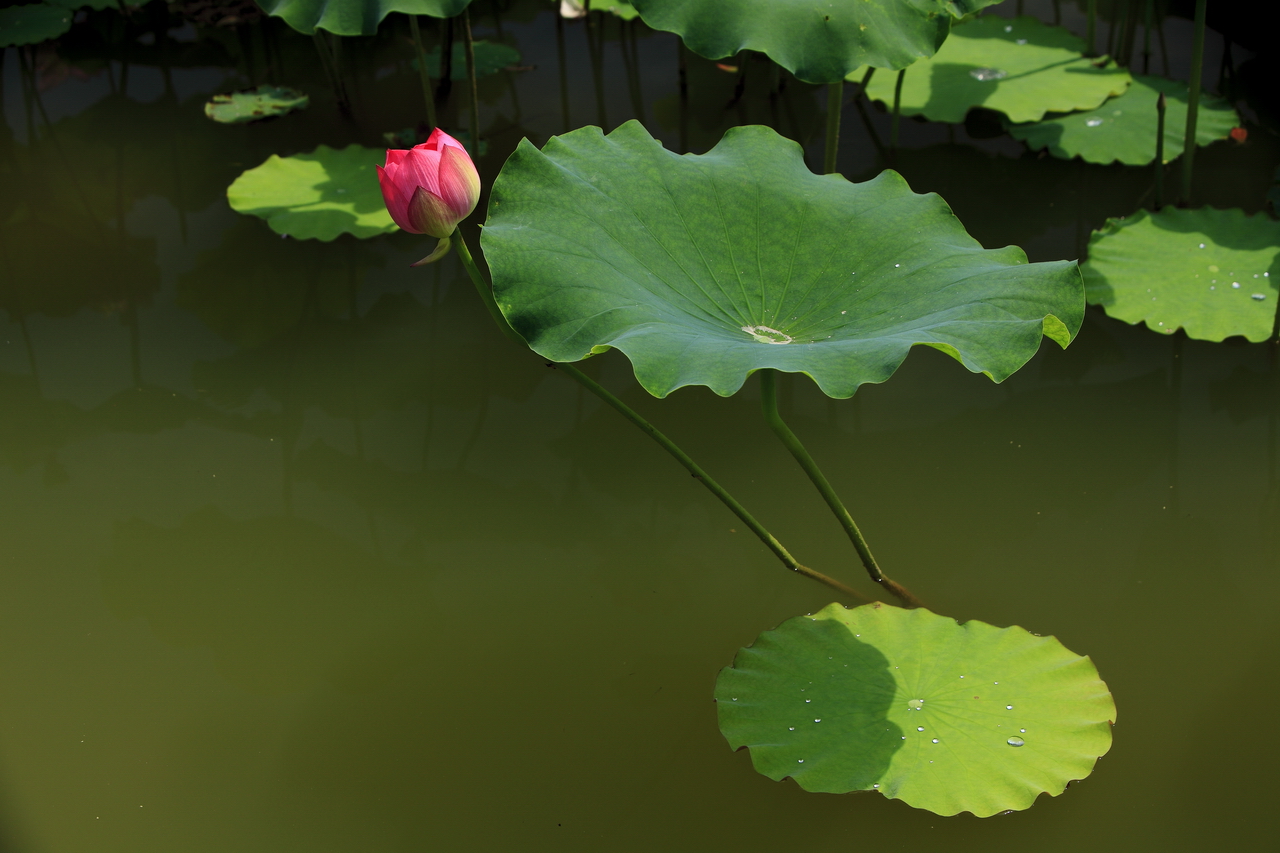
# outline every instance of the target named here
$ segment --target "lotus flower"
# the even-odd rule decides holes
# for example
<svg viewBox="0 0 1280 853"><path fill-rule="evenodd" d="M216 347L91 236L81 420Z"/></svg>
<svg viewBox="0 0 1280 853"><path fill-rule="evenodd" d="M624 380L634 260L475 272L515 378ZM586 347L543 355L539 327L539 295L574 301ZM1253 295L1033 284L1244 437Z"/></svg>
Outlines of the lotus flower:
<svg viewBox="0 0 1280 853"><path fill-rule="evenodd" d="M408 150L398 149L387 150L385 165L377 168L380 186L388 212L399 227L411 233L426 234L440 239L436 251L413 266L434 261L448 251L452 234L458 223L474 210L480 194L480 177L464 147L456 140L437 128L426 142Z"/></svg>

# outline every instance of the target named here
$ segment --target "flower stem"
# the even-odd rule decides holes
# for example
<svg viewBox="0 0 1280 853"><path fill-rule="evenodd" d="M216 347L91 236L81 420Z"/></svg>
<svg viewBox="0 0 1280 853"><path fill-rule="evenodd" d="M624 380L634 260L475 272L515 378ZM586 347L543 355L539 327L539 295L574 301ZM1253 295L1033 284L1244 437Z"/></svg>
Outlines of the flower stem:
<svg viewBox="0 0 1280 853"><path fill-rule="evenodd" d="M895 83L894 96L892 111L892 116L890 146L891 156L896 156L898 146L899 132L901 91L905 75L905 68L898 72Z"/></svg>
<svg viewBox="0 0 1280 853"><path fill-rule="evenodd" d="M459 227L450 237L457 247L459 256L481 299L484 303L494 321L508 338L523 348L528 348L527 342L513 328L499 309L491 287L477 267Z"/></svg>
<svg viewBox="0 0 1280 853"><path fill-rule="evenodd" d="M826 585L844 594L864 601L868 600L862 594L838 581L799 563L781 543L765 528L730 494L669 438L610 392L569 363L554 363L553 367L566 373L625 417L668 452L745 524L780 560L789 569Z"/></svg>
<svg viewBox="0 0 1280 853"><path fill-rule="evenodd" d="M836 165L844 87L844 79L828 84L827 122L823 174L830 174L836 172Z"/></svg>
<svg viewBox="0 0 1280 853"><path fill-rule="evenodd" d="M408 14L412 39L416 53L421 84L426 108L428 124L433 131L437 126L437 120L434 96L431 85L429 72L419 26L416 15Z"/></svg>
<svg viewBox="0 0 1280 853"><path fill-rule="evenodd" d="M473 158L479 161L481 154L477 88L473 37L468 6L462 11L466 65L469 87L469 98L471 133L471 145Z"/></svg>
<svg viewBox="0 0 1280 853"><path fill-rule="evenodd" d="M776 380L776 370L767 368L760 371L762 406L765 419L771 429L804 470L837 518L851 541L871 579L881 585L908 607L920 606L920 601L906 589L883 574L860 531L831 486L803 445L782 419L777 407Z"/></svg>
<svg viewBox="0 0 1280 853"><path fill-rule="evenodd" d="M823 584L856 600L867 601L866 597L852 588L798 562L783 545L734 498L669 438L609 391L570 363L553 363L549 365L565 373L618 412L652 439L671 455L749 527L788 569ZM528 344L511 326L498 308L490 286L481 274L459 229L452 236L463 264L478 292L496 322L506 335L523 348L528 348Z"/></svg>
<svg viewBox="0 0 1280 853"><path fill-rule="evenodd" d="M1181 201L1185 204L1190 204L1191 198L1193 164L1196 142L1196 135L1198 104L1200 95L1204 48L1207 0L1197 0L1195 10L1195 25L1188 98L1181 181Z"/></svg>

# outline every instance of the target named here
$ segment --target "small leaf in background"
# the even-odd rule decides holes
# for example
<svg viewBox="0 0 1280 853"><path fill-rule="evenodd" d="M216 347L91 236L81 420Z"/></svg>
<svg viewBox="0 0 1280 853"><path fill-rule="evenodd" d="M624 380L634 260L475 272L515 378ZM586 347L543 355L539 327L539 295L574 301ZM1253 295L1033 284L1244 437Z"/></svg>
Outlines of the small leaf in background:
<svg viewBox="0 0 1280 853"><path fill-rule="evenodd" d="M70 29L74 11L64 7L46 4L29 4L0 9L0 47L18 46L39 43L62 35Z"/></svg>
<svg viewBox="0 0 1280 853"><path fill-rule="evenodd" d="M1050 26L1026 16L1011 20L991 15L956 25L936 55L909 67L904 76L899 109L903 115L923 114L928 120L961 123L971 108L980 107L1000 112L1015 122L1039 121L1047 112L1067 112L1096 108L1110 97L1122 94L1130 82L1129 72L1115 66L1097 67L1099 60L1083 57L1084 42L1063 28ZM868 97L892 106L897 75L878 72L868 86ZM860 80L866 69L858 69L846 78L851 81Z"/></svg>
<svg viewBox="0 0 1280 853"><path fill-rule="evenodd" d="M261 165L242 173L227 190L228 201L233 210L265 219L273 231L293 238L331 241L344 232L362 239L398 230L386 210L375 170L385 159L385 149L373 149L352 145L340 150L321 145L313 153L282 157L273 154Z"/></svg>
<svg viewBox="0 0 1280 853"><path fill-rule="evenodd" d="M205 115L214 121L227 124L247 123L283 115L309 106L309 95L291 88L263 85L252 89L212 96L205 106Z"/></svg>
<svg viewBox="0 0 1280 853"><path fill-rule="evenodd" d="M690 50L713 61L737 55L743 49L760 51L807 83L835 83L861 64L898 69L934 53L947 36L952 16L940 0L832 3L827 0L737 0L729 10L723 0L631 0L644 22L654 29L677 33Z"/></svg>
<svg viewBox="0 0 1280 853"><path fill-rule="evenodd" d="M641 385L659 398L684 385L705 385L724 397L736 393L750 373L765 367L808 374L830 397L850 397L860 384L886 381L918 343L935 348L1000 382L1034 356L1044 335L1065 347L1083 321L1083 288L1075 262L1029 263L1020 248L986 250L969 236L941 197L915 194L892 170L856 185L837 175L815 176L805 165L800 147L763 126L734 127L707 155L669 153L634 120L608 134L587 127L550 139L542 151L524 140L496 178L482 239L500 309L536 352L553 361L572 362L613 347L629 356Z"/></svg>
<svg viewBox="0 0 1280 853"><path fill-rule="evenodd" d="M474 53L477 78L491 75L510 66L518 65L521 59L521 53L515 48L502 43L477 40L474 44ZM467 78L465 51L465 45L460 42L455 42L451 51L450 75L452 80L463 80ZM441 50L438 45L426 54L428 71L433 79L438 75L441 65ZM410 63L415 72L418 67L418 62L415 57Z"/></svg>
<svg viewBox="0 0 1280 853"><path fill-rule="evenodd" d="M1181 155L1185 138L1188 89L1187 83L1148 76L1134 76L1130 87L1124 94L1109 100L1094 110L1050 117L1036 123L1007 125L1007 129L1013 137L1025 141L1032 150L1047 149L1053 156L1066 159L1078 156L1088 162L1106 164L1117 161L1126 165L1145 166L1154 160L1158 123L1157 98L1162 91L1167 103L1163 152L1166 163ZM1225 99L1202 93L1199 101L1196 140L1198 147L1229 137L1236 138L1237 113Z"/></svg>
<svg viewBox="0 0 1280 853"><path fill-rule="evenodd" d="M776 781L790 777L806 791L836 793L871 790L944 816L968 811L981 817L1030 807L1040 794L1059 795L1070 782L1087 777L1111 745L1116 704L1091 661L1066 649L1056 638L1033 635L1020 627L999 628L976 620L962 624L924 609L907 610L877 603L850 609L834 603L813 615L794 618L761 635L718 675L715 692L720 729L733 749L749 748L754 769Z"/></svg>
<svg viewBox="0 0 1280 853"><path fill-rule="evenodd" d="M1180 326L1190 338L1217 342L1237 334L1257 343L1271 336L1277 312L1277 281L1280 277L1280 224L1261 212L1251 217L1239 209L1219 210L1208 208L1185 210L1169 208L1154 214L1142 211L1125 220L1112 219L1090 238L1088 261L1082 264L1088 302L1101 305L1108 315L1132 324L1143 322L1152 330L1171 335Z"/></svg>

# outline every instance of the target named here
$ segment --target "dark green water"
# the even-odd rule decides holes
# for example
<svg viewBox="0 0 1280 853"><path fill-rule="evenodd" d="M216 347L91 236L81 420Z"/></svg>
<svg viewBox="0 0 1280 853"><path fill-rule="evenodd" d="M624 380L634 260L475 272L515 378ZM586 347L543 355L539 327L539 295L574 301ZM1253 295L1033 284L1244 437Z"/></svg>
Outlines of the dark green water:
<svg viewBox="0 0 1280 853"><path fill-rule="evenodd" d="M5 51L0 264L0 851L53 851L788 850L1175 851L1272 849L1280 756L1271 722L1277 667L1280 368L1274 346L1169 339L1092 312L1068 351L1052 346L1000 387L932 350L918 349L890 382L832 402L799 376L783 382L782 409L844 496L884 566L939 612L1053 635L1096 662L1119 705L1114 747L1090 778L1013 816L941 818L874 795L814 795L760 776L719 735L711 695L716 672L761 631L830 602L828 590L787 573L729 513L650 441L535 357L514 350L491 325L455 260L411 271L425 244L410 235L323 244L282 239L225 206L224 187L266 157L361 141L415 122L421 102L402 25L351 45L353 119L335 110L307 39L270 27L277 79L312 91L312 109L263 126L218 127L201 115L207 95L258 81L262 26L248 38L258 65L248 69L235 33L183 28L152 43L107 27L101 40L66 41L67 80L48 53L39 101L14 49ZM514 43L532 68L481 81L486 183L523 135L538 143L567 127L639 117L670 147L706 151L732 123L765 122L808 141L811 165L820 162L823 91L791 81L775 104L766 97L767 68L750 68L744 100L726 110L735 77L689 56L689 110L681 121L675 38L636 27L630 76L612 18L606 24L598 91L582 22L566 24L563 91L552 7L527 1L496 15L476 6L477 35ZM1021 244L1035 260L1079 257L1091 227L1138 208L1150 182L1144 171L1043 160L981 130L905 122L899 167L917 191L939 190L983 245ZM685 446L810 566L869 588L836 523L762 422L754 379L735 399L687 388L660 402L639 390L623 357L610 352L585 367ZM1258 210L1280 150L1273 132L1251 123L1249 141L1200 151L1198 200ZM855 108L846 109L840 168L855 180L883 168ZM1187 22L1169 21L1170 59L1185 76ZM872 111L870 122L887 139L888 118ZM1210 34L1210 70L1222 40Z"/></svg>

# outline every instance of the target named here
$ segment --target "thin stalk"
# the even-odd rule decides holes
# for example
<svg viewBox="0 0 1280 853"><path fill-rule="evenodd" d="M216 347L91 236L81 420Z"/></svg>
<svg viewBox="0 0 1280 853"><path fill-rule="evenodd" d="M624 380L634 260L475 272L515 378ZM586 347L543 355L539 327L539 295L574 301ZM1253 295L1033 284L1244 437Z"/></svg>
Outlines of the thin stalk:
<svg viewBox="0 0 1280 853"><path fill-rule="evenodd" d="M825 585L857 600L866 601L867 597L840 582L802 564L730 494L677 445L649 422L606 389L571 364L555 362L552 366L568 375L604 402L616 410L669 453L746 525L779 559L788 569ZM477 291L504 333L523 348L528 348L527 344L506 320L498 308L490 286L479 271L460 231L456 229L452 237L458 248L460 258Z"/></svg>
<svg viewBox="0 0 1280 853"><path fill-rule="evenodd" d="M1157 101L1158 121L1156 143L1154 200L1156 212L1164 207L1164 141L1166 114L1166 95L1161 91Z"/></svg>
<svg viewBox="0 0 1280 853"><path fill-rule="evenodd" d="M478 270L460 228L456 228L450 239L456 247L459 255L482 301L485 305L494 321L508 338L523 348L528 348L527 342L511 326L498 307L491 287Z"/></svg>
<svg viewBox="0 0 1280 853"><path fill-rule="evenodd" d="M1086 39L1087 55L1092 56L1096 56L1096 29L1097 7L1097 0L1088 0L1087 9L1087 30Z"/></svg>
<svg viewBox="0 0 1280 853"><path fill-rule="evenodd" d="M892 117L890 141L890 151L895 155L898 147L900 115L900 105L901 91L906 69L904 68L898 72L895 84Z"/></svg>
<svg viewBox="0 0 1280 853"><path fill-rule="evenodd" d="M778 410L776 387L776 370L767 368L760 371L762 404L765 420L775 434L804 470L839 521L858 554L869 576L901 601L906 607L920 606L919 600L903 587L885 576L877 563L860 531L831 486L803 445L782 419Z"/></svg>
<svg viewBox="0 0 1280 853"><path fill-rule="evenodd" d="M468 7L464 9L462 14L464 34L465 58L469 88L469 99L472 152L475 159L480 159L480 132L478 108L478 98L472 29Z"/></svg>
<svg viewBox="0 0 1280 853"><path fill-rule="evenodd" d="M1187 111L1186 132L1184 142L1181 195L1181 201L1190 204L1193 164L1195 147L1198 103L1200 92L1203 61L1207 0L1197 0L1195 14L1195 26Z"/></svg>
<svg viewBox="0 0 1280 853"><path fill-rule="evenodd" d="M828 84L826 143L824 158L824 174L830 174L836 172L836 165L844 87L844 80Z"/></svg>
<svg viewBox="0 0 1280 853"><path fill-rule="evenodd" d="M1144 15L1143 62L1143 74L1150 74L1151 34L1154 10L1154 0L1145 0Z"/></svg>
<svg viewBox="0 0 1280 853"><path fill-rule="evenodd" d="M410 29L417 60L421 85L426 109L427 121L431 130L435 129L438 125L433 91L431 85L429 71L427 67L426 55L421 37L419 24L416 15L408 14Z"/></svg>
<svg viewBox="0 0 1280 853"><path fill-rule="evenodd" d="M568 128L573 126L570 121L570 113L568 89L567 68L563 16L555 14L556 38L562 119L562 126Z"/></svg>

